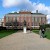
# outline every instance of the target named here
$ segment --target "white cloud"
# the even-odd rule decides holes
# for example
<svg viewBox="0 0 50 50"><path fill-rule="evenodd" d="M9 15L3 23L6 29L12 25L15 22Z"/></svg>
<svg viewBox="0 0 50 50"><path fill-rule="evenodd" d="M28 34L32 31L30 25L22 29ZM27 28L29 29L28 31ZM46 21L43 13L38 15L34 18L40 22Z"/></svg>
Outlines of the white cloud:
<svg viewBox="0 0 50 50"><path fill-rule="evenodd" d="M3 0L3 4L2 2L3 7L7 7L5 8L9 7L14 6L18 7L16 6L24 7L25 5L25 9L32 10L33 8L32 2L28 0ZM30 8L30 6L31 6L31 7Z"/></svg>
<svg viewBox="0 0 50 50"><path fill-rule="evenodd" d="M41 12L45 14L50 14L50 6L46 6L45 4L41 3L37 3L33 2L33 3L29 0L3 0L3 7L7 7L5 8L9 7L14 6L18 7L17 6L21 7L21 9L23 9L27 10L25 9L35 12L35 10L39 10L39 12ZM20 8L19 7L19 9L20 9Z"/></svg>
<svg viewBox="0 0 50 50"><path fill-rule="evenodd" d="M20 7L19 10L24 9L24 10L28 10L34 12L36 12L37 9L38 11L47 15L49 15L50 15L50 6L47 6L43 3L37 3L33 2L33 3L29 0L3 0L3 7L4 7L8 8L6 7L17 6L15 7L19 6ZM47 19L50 19L50 17L48 16L47 17ZM50 21L49 20L49 22L50 22Z"/></svg>
<svg viewBox="0 0 50 50"><path fill-rule="evenodd" d="M17 5L21 3L21 0L3 0L3 7L9 7Z"/></svg>
<svg viewBox="0 0 50 50"><path fill-rule="evenodd" d="M33 7L34 5L33 9L34 7L34 11L37 10L40 12L45 14L48 15L50 14L50 6L46 6L46 5L42 3L37 3L39 4L35 3L35 5L33 2Z"/></svg>
<svg viewBox="0 0 50 50"><path fill-rule="evenodd" d="M50 22L50 15L47 15L47 18L49 24Z"/></svg>

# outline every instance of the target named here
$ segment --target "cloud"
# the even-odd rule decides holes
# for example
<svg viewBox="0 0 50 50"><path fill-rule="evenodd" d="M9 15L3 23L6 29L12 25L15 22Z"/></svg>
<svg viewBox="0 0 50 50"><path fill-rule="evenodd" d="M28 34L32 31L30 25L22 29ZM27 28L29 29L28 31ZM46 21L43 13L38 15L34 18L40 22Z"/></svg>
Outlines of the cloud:
<svg viewBox="0 0 50 50"><path fill-rule="evenodd" d="M45 14L48 15L50 14L50 6L46 6L45 4L41 3L33 3L34 12L35 10L39 10L38 11Z"/></svg>
<svg viewBox="0 0 50 50"><path fill-rule="evenodd" d="M8 7L16 6L17 7L18 6L20 10L22 9L34 12L37 10L39 10L39 12L41 12L45 14L50 14L50 6L47 6L43 3L37 3L33 2L33 3L29 0L3 0L3 7L9 8Z"/></svg>
<svg viewBox="0 0 50 50"><path fill-rule="evenodd" d="M50 15L50 6L47 6L43 3L37 3L33 2L33 3L29 0L3 0L3 7L8 8L14 6L18 7L17 6L19 7L19 10L26 10L34 12L36 12L36 10L37 10L42 13L47 15ZM49 16L47 16L48 21L50 22L49 19L50 19Z"/></svg>
<svg viewBox="0 0 50 50"><path fill-rule="evenodd" d="M50 22L50 15L47 15L47 18L49 24Z"/></svg>
<svg viewBox="0 0 50 50"><path fill-rule="evenodd" d="M17 5L21 3L21 0L3 0L3 7L9 7Z"/></svg>
<svg viewBox="0 0 50 50"><path fill-rule="evenodd" d="M17 7L18 5L19 9L31 10L29 11L35 12L35 10L39 10L39 12L41 12L45 14L48 14L49 16L50 12L50 6L47 6L43 3L37 3L33 2L33 3L29 0L3 0L3 4L2 2L3 7L9 8L7 7L16 6Z"/></svg>

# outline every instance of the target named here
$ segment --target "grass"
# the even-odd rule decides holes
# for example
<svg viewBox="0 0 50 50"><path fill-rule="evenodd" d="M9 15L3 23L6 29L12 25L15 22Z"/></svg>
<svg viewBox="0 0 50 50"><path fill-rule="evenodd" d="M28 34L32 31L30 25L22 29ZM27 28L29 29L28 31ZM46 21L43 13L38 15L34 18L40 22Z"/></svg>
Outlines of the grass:
<svg viewBox="0 0 50 50"><path fill-rule="evenodd" d="M47 30L45 33L47 39L50 39L50 30Z"/></svg>
<svg viewBox="0 0 50 50"><path fill-rule="evenodd" d="M4 37L12 34L18 31L16 30L0 30L0 39Z"/></svg>
<svg viewBox="0 0 50 50"><path fill-rule="evenodd" d="M45 35L47 39L50 39L50 29L48 29L45 31ZM31 30L37 34L39 34L39 30Z"/></svg>
<svg viewBox="0 0 50 50"><path fill-rule="evenodd" d="M38 34L39 34L39 30L31 30L34 32Z"/></svg>

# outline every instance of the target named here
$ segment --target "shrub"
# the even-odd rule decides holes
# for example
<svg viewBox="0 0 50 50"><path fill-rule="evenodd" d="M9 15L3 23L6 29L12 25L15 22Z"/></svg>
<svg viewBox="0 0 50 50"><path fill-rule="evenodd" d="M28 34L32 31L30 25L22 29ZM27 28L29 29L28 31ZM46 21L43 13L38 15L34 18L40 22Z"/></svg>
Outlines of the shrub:
<svg viewBox="0 0 50 50"><path fill-rule="evenodd" d="M47 29L45 28L50 28L50 24L42 24L44 25L40 25L41 30L43 28Z"/></svg>

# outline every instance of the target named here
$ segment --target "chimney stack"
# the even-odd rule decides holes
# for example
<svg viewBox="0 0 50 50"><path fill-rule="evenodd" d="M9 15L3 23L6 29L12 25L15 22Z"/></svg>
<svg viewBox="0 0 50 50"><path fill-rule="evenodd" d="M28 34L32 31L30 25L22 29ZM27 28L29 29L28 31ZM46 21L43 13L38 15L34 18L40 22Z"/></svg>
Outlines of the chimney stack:
<svg viewBox="0 0 50 50"><path fill-rule="evenodd" d="M36 10L36 13L38 13L38 10Z"/></svg>

